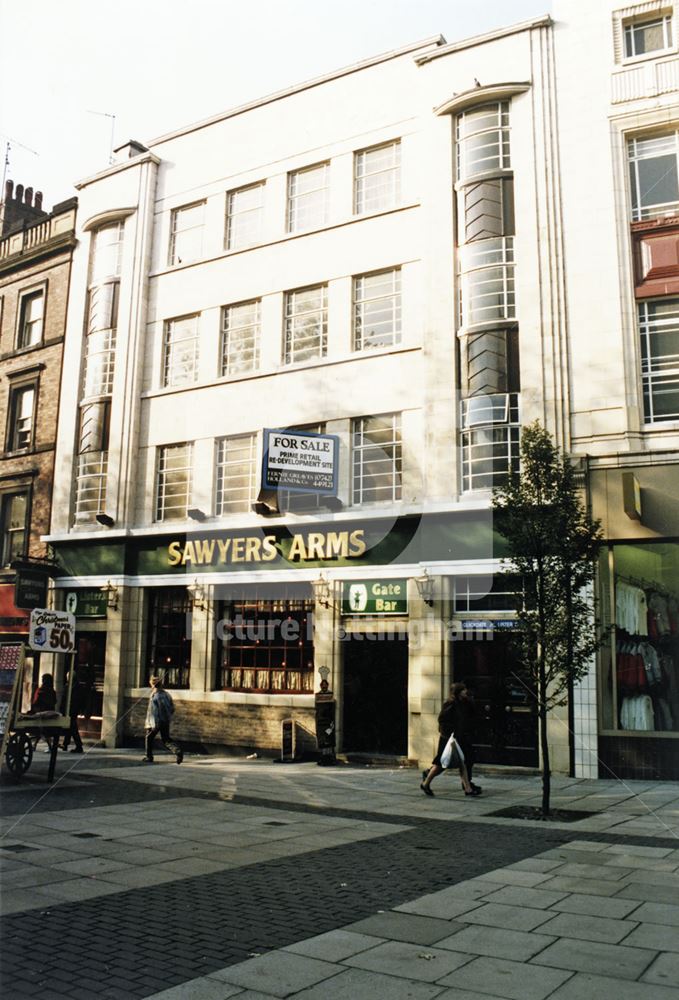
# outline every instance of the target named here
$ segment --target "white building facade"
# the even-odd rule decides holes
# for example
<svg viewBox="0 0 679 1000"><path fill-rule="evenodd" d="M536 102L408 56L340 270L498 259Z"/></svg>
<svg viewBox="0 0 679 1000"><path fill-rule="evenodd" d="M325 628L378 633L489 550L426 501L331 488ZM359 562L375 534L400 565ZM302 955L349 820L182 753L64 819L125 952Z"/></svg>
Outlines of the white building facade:
<svg viewBox="0 0 679 1000"><path fill-rule="evenodd" d="M464 679L475 690L479 712L478 756L481 762L533 767L538 765L536 722L527 693L513 676L507 633L513 628L513 581L498 576L503 549L491 526L490 491L517 464L521 425L538 419L587 469L595 514L626 471L636 472L643 496L671 473L679 426L668 417L667 396L640 355L631 262L637 230L628 213L625 158L628 128L655 130L662 114L630 120L627 83L618 85L623 104L587 100L584 79L566 88L561 66L574 66L583 34L609 31L607 79L628 71L613 60L614 32L642 47L645 9L576 24L564 3L564 21L543 18L453 45L431 38L159 138L119 150L119 163L79 184L80 243L74 257L59 426L51 542L63 567L58 597L78 615L79 659L95 673L101 694L102 738L111 746L141 735L148 676L163 673L178 703L176 734L196 743L275 750L284 720L291 720L298 742L313 744L314 692L325 677L337 703L337 747L344 752L428 762L436 743L436 717L451 681ZM549 728L553 767L587 776L598 774L597 752L625 754L619 727L624 699L643 696L617 684L612 644ZM336 487L331 496L261 489L268 428L334 448ZM617 567L625 565L612 513L601 585L614 614ZM601 155L585 166L572 140L586 115ZM644 513L630 528L633 539L661 543ZM657 59L633 54L634 70ZM600 55L587 72L605 74ZM617 147L611 128L619 111ZM671 42L674 21L662 26Z"/></svg>

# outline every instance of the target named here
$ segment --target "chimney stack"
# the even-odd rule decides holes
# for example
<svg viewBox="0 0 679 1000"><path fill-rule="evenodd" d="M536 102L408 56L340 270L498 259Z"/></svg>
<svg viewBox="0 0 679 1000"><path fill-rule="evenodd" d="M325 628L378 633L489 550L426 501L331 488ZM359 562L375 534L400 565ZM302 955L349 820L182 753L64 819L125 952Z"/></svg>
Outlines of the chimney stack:
<svg viewBox="0 0 679 1000"><path fill-rule="evenodd" d="M0 238L23 227L29 226L39 221L48 214L42 207L42 191L35 192L32 186L25 187L20 183L15 185L13 180L9 179L5 182L4 200L0 204Z"/></svg>

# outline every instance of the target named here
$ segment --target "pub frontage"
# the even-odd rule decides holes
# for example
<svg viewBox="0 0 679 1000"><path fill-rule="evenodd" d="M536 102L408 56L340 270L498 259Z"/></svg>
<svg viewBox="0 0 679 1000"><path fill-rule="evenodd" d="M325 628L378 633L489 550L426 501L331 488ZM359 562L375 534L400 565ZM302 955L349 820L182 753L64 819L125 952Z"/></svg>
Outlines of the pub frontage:
<svg viewBox="0 0 679 1000"><path fill-rule="evenodd" d="M464 679L476 694L479 718L479 756L482 762L537 767L537 726L528 695L512 673L506 635L513 627L515 600L510 581L499 573L502 553L493 532L491 511L476 509L383 518L341 514L306 523L276 524L272 517L258 527L228 531L201 528L191 532L111 538L106 546L95 538L54 545L63 575L57 580L57 602L73 610L77 621L78 649L90 662L101 697L102 742L121 746L142 736L149 676L163 675L177 703L175 727L178 737L200 747L218 746L272 753L280 747L282 721L294 720L297 750L315 750L314 695L325 678L336 699L338 752L371 758L427 762L436 744L436 718L451 682ZM568 760L568 745L562 748L562 762Z"/></svg>

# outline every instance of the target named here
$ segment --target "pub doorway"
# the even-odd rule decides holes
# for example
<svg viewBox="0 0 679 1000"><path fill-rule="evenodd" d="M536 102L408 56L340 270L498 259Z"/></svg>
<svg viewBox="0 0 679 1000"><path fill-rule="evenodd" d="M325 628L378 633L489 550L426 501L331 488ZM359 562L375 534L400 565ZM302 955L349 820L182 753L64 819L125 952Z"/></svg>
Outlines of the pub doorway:
<svg viewBox="0 0 679 1000"><path fill-rule="evenodd" d="M82 737L86 739L99 740L102 736L102 719L106 642L106 632L100 631L85 632L78 630L76 634L76 670L85 688L85 694L82 712L79 718L79 729Z"/></svg>
<svg viewBox="0 0 679 1000"><path fill-rule="evenodd" d="M474 744L478 763L531 767L539 766L537 709L525 681L520 675L508 635L493 634L476 638L466 636L453 644L453 680L466 682L476 703L476 737Z"/></svg>
<svg viewBox="0 0 679 1000"><path fill-rule="evenodd" d="M408 636L387 637L374 633L349 633L342 643L343 659L343 728L342 749L346 752L356 752L390 756L406 756L408 747Z"/></svg>

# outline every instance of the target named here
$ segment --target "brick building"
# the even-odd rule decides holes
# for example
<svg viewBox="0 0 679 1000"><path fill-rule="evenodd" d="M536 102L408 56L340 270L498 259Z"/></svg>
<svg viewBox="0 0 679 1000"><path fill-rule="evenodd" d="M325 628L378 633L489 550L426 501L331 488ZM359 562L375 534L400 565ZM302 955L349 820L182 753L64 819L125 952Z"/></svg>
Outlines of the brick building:
<svg viewBox="0 0 679 1000"><path fill-rule="evenodd" d="M0 244L0 430L2 437L0 452L0 640L14 640L27 634L29 610L15 605L16 562L24 564L24 580L33 578L30 573L44 571L50 562L47 544L42 539L49 529L63 349L68 302L71 261L74 247L77 199L68 199L47 212L42 206L42 194L8 180L0 210L1 227Z"/></svg>

